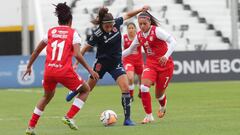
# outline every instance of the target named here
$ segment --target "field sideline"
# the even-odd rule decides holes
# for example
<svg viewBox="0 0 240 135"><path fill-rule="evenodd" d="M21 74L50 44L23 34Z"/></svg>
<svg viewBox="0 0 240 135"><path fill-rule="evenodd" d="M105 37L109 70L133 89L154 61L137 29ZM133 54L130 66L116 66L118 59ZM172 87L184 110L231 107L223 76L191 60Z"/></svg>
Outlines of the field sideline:
<svg viewBox="0 0 240 135"><path fill-rule="evenodd" d="M97 86L91 94L87 102L76 118L76 122L79 127L79 131L72 131L61 122L62 117L70 107L71 103L65 103L65 95L68 91L64 88L58 88L54 98L45 111L43 116L41 118L36 129L37 135L240 135L240 81L227 81L225 82L210 82L188 83L171 83L167 91L168 102L167 113L164 119L160 120L156 117L156 112L158 108L158 104L154 97L153 90L151 88L153 105L153 113L156 121L147 125L136 124L138 126L130 127L126 127L122 126L123 118L122 107L120 101L120 90L115 86ZM0 135L20 135L25 134L25 130L29 119L36 103L43 93L41 88L35 88L33 89L8 89L0 90ZM100 113L107 109L113 109L118 115L119 119L117 125L110 127L105 127L101 125L99 118ZM132 104L132 119L138 123L144 118L143 108L140 101L135 93L135 100Z"/></svg>

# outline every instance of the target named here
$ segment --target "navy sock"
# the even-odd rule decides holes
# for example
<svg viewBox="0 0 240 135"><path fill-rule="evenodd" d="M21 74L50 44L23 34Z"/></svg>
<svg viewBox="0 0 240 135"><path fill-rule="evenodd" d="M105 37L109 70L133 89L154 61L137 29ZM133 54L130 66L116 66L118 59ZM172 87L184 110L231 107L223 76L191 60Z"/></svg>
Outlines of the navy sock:
<svg viewBox="0 0 240 135"><path fill-rule="evenodd" d="M130 112L131 104L131 100L130 102L131 98L130 93L122 93L122 104L124 111L125 120L130 118Z"/></svg>

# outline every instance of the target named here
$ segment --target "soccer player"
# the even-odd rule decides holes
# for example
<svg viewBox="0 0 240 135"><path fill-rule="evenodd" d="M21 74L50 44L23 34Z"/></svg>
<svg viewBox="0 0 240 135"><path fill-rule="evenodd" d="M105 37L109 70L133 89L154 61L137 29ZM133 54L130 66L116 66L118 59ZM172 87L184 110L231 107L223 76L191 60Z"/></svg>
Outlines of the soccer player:
<svg viewBox="0 0 240 135"><path fill-rule="evenodd" d="M136 74L138 76L139 84L141 84L141 76L143 69L143 60L141 46L138 46L136 50L134 50L132 54L128 56L123 58L123 64L126 71L127 77L128 75L129 85L129 91L133 102L134 88L134 74ZM136 34L137 30L136 29L136 25L133 23L131 22L127 24L127 34L123 35L123 48L124 50L128 48L131 44ZM141 94L139 89L139 93L138 96L141 97ZM139 86L140 88L140 85Z"/></svg>
<svg viewBox="0 0 240 135"><path fill-rule="evenodd" d="M151 85L156 84L155 89L155 95L160 105L160 107L157 113L159 118L162 118L166 112L166 108L167 100L165 92L169 82L172 78L174 67L173 61L171 55L173 52L176 45L176 41L173 36L172 36L167 32L158 26L157 20L148 12L142 12L138 17L138 22L140 29L129 48L123 52L123 57L128 55L135 50L138 46L142 45L146 54L146 65L145 63L141 81L141 96L142 102L146 115L141 124L149 123L154 120L152 113L151 98L149 91Z"/></svg>
<svg viewBox="0 0 240 135"><path fill-rule="evenodd" d="M100 80L107 71L110 74L116 82L120 88L122 93L122 107L123 105L125 119L123 125L127 126L131 126L136 124L130 119L130 106L131 106L130 102L131 98L129 92L129 88L127 76L124 69L122 65L122 54L121 37L120 27L123 23L123 21L128 19L134 16L143 11L145 11L150 7L146 6L141 8L127 13L122 17L116 18L114 19L111 13L109 13L107 8L102 7L99 11L98 16L94 21L93 19L92 23L98 26L91 36L87 44L81 49L81 53L83 54L92 47L96 46L97 48L96 61L94 65L94 70L99 74ZM87 82L88 82L91 90L94 88L97 82L91 75ZM78 92L71 92L67 97L68 102Z"/></svg>
<svg viewBox="0 0 240 135"><path fill-rule="evenodd" d="M23 76L23 80L27 74L31 74L32 65L38 56L41 51L46 47L47 54L46 57L44 75L43 83L44 93L43 97L40 99L35 108L26 131L26 135L35 135L34 129L37 123L45 108L54 96L57 83L60 83L67 88L72 91L80 90L83 95L88 95L90 91L88 84L79 76L75 72L72 67L72 58L73 56L86 68L93 78L94 80L99 78L98 74L87 64L80 52L80 44L81 40L78 34L75 30L71 28L72 20L72 15L69 7L64 3L59 3L55 9L55 14L58 18L59 26L54 27L49 29L47 34L34 51L31 56L26 71ZM72 129L77 129L78 127L74 124L73 118L77 112L84 106L85 99L78 95L75 99L70 109L66 115L62 120L66 124Z"/></svg>

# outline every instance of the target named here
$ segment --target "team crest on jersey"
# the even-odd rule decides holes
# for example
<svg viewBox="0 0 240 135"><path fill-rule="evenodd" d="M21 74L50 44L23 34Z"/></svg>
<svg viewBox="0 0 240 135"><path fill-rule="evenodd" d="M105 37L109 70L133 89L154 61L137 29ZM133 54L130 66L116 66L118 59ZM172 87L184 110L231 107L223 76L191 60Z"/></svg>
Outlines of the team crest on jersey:
<svg viewBox="0 0 240 135"><path fill-rule="evenodd" d="M153 41L153 36L150 36L149 40L150 38L150 41Z"/></svg>
<svg viewBox="0 0 240 135"><path fill-rule="evenodd" d="M96 72L97 71L100 71L102 67L102 64L98 63L97 63L95 67Z"/></svg>
<svg viewBox="0 0 240 135"><path fill-rule="evenodd" d="M117 32L118 31L116 27L113 27L113 32Z"/></svg>
<svg viewBox="0 0 240 135"><path fill-rule="evenodd" d="M34 82L35 78L35 74L33 68L31 74L32 75L26 75L24 79L22 79L22 77L26 70L28 61L27 63L24 63L23 59L22 61L21 59L19 66L18 65L17 77L18 83L22 85L30 85Z"/></svg>
<svg viewBox="0 0 240 135"><path fill-rule="evenodd" d="M53 34L55 34L57 31L58 30L54 29L50 32Z"/></svg>
<svg viewBox="0 0 240 135"><path fill-rule="evenodd" d="M125 39L126 43L128 40L126 37Z"/></svg>

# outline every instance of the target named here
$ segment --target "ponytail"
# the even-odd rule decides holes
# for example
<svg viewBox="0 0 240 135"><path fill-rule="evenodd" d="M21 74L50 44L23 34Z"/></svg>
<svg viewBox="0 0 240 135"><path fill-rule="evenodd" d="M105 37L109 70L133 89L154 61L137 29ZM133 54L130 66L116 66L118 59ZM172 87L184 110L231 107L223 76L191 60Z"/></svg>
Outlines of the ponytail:
<svg viewBox="0 0 240 135"><path fill-rule="evenodd" d="M108 8L103 7L99 9L99 12L97 17L95 17L97 18L91 21L94 25L100 25L104 23L109 23L114 22L114 19L111 13L108 13Z"/></svg>

